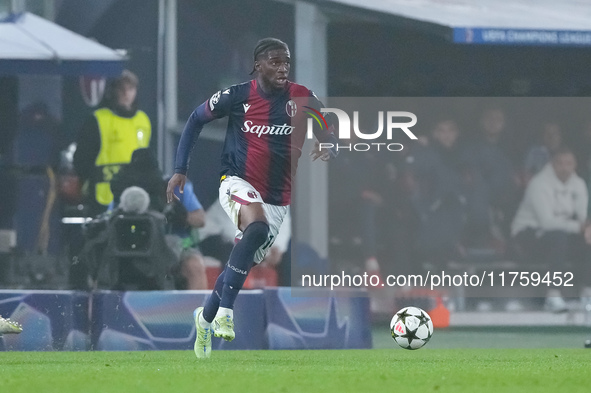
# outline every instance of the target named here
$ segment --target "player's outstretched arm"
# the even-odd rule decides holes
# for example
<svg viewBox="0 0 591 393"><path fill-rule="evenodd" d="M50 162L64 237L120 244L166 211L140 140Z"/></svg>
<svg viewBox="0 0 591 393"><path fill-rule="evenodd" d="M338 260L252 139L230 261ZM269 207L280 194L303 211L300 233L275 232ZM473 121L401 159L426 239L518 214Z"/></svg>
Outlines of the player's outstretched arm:
<svg viewBox="0 0 591 393"><path fill-rule="evenodd" d="M232 106L231 89L225 89L223 92L219 91L208 100L195 109L190 116L182 132L176 154L174 175L169 182L167 189L167 199L169 203L175 198L179 198L173 193L177 185L181 193L183 193L186 180L186 176L189 166L190 155L197 139L202 130L204 125L217 118L220 118L228 115Z"/></svg>
<svg viewBox="0 0 591 393"><path fill-rule="evenodd" d="M177 150L175 162L175 173L186 174L188 169L190 154L199 135L204 125L214 119L214 118L207 106L207 101L194 110L186 123L181 136Z"/></svg>

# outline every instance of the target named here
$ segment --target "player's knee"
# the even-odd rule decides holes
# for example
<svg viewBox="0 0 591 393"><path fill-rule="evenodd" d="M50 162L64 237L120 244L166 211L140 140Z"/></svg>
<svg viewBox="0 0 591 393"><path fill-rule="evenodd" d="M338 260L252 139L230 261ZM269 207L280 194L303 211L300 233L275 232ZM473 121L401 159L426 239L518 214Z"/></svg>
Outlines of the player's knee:
<svg viewBox="0 0 591 393"><path fill-rule="evenodd" d="M269 232L269 226L266 222L260 221L255 221L246 228L244 232L244 237L248 237L248 240L258 247L264 244L267 239Z"/></svg>

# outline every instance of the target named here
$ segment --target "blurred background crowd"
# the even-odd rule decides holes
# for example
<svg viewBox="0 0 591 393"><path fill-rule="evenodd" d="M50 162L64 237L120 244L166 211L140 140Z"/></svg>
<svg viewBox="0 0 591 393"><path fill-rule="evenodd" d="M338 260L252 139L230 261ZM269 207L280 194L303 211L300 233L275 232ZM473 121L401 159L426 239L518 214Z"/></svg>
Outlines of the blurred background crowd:
<svg viewBox="0 0 591 393"><path fill-rule="evenodd" d="M507 269L518 271L573 271L581 288L588 285L591 231L587 218L589 209L591 121L574 115L584 113L586 103L566 100L522 99L518 110L513 99L446 99L440 101L425 101L432 116L421 117L420 136L398 153L342 151L339 160L331 163L331 203L330 218L331 254L349 271L366 271L383 275L413 274L445 270L450 273L493 271ZM548 308L564 308L565 302L550 295Z"/></svg>

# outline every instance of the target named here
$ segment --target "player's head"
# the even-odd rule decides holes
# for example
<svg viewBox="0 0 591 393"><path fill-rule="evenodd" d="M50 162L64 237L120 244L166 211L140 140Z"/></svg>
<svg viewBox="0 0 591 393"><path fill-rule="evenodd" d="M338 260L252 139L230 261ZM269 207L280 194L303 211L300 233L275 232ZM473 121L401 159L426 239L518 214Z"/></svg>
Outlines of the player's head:
<svg viewBox="0 0 591 393"><path fill-rule="evenodd" d="M576 167L576 159L574 153L569 149L565 147L561 147L555 151L552 157L552 165L556 175L561 182L565 182L575 173Z"/></svg>
<svg viewBox="0 0 591 393"><path fill-rule="evenodd" d="M253 72L258 72L258 79L264 86L273 89L284 89L290 70L290 53L288 45L284 42L275 38L265 38L258 41L254 51L254 65Z"/></svg>

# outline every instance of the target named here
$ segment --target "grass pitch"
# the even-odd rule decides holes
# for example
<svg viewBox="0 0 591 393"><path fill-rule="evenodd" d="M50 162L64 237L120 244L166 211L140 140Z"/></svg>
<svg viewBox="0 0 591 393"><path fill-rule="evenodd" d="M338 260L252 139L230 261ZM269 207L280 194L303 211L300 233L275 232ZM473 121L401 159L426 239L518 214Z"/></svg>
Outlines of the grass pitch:
<svg viewBox="0 0 591 393"><path fill-rule="evenodd" d="M591 368L591 350L579 349L435 349L426 348L416 351L407 351L400 349L301 351L216 351L208 361L197 361L192 351L104 352L0 352L0 391L5 392L85 392L193 392L237 393L290 392L395 392L399 391L444 392L590 392L589 372Z"/></svg>

